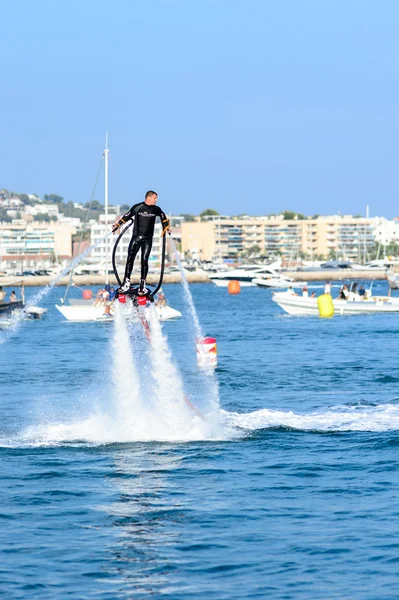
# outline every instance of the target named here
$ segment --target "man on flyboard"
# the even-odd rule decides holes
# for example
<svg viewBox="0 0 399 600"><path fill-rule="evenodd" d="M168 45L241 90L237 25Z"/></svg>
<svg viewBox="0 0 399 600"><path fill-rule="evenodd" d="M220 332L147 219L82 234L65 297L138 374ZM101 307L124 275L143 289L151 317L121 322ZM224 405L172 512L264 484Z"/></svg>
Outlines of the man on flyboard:
<svg viewBox="0 0 399 600"><path fill-rule="evenodd" d="M144 202L133 205L131 209L116 222L112 228L113 233L119 230L120 226L134 219L133 234L129 246L124 278L122 285L117 289L118 293L122 294L128 292L131 286L130 278L136 256L141 247L141 277L138 295L145 295L149 292L146 286L146 280L148 272L148 261L152 246L155 222L157 216L159 216L163 225L162 237L168 230L170 233L170 226L168 218L165 214L156 204L158 197L157 193L151 190L146 193Z"/></svg>

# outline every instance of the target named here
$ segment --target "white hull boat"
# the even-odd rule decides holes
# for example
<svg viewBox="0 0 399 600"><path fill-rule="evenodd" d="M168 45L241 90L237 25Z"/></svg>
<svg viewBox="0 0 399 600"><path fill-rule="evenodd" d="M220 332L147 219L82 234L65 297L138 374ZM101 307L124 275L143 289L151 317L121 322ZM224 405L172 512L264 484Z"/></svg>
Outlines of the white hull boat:
<svg viewBox="0 0 399 600"><path fill-rule="evenodd" d="M358 314L368 314L392 312L399 312L399 298L383 297L372 297L371 299L365 300L351 300L333 299L335 314L339 315ZM286 312L291 315L309 315L318 316L319 312L317 302L317 298L312 298L294 295L289 292L274 292L272 299L275 302Z"/></svg>
<svg viewBox="0 0 399 600"><path fill-rule="evenodd" d="M92 321L99 322L112 322L114 318L114 311L112 305L110 309L110 314L105 314L105 307L103 304L94 306L92 300L70 300L71 304L67 305L56 305L56 307L59 311L68 321L77 322L88 322ZM159 321L164 321L181 317L181 313L169 306L160 307L156 306L156 310Z"/></svg>
<svg viewBox="0 0 399 600"><path fill-rule="evenodd" d="M259 265L247 265L249 266L244 266L238 269L232 269L210 274L208 274L209 279L218 287L227 287L232 280L239 282L241 287L255 287L254 279L266 277L275 277L279 275L270 267Z"/></svg>
<svg viewBox="0 0 399 600"><path fill-rule="evenodd" d="M286 288L290 287L295 288L301 288L307 285L307 282L303 281L296 281L290 278L281 277L276 274L276 276L264 277L256 278L251 281L258 287L275 288Z"/></svg>
<svg viewBox="0 0 399 600"><path fill-rule="evenodd" d="M255 285L252 281L252 278L246 279L241 278L233 277L230 279L225 278L221 279L214 279L210 277L210 278L214 284L218 287L220 287L227 288L230 282L230 281L234 280L239 281L241 287L255 287Z"/></svg>

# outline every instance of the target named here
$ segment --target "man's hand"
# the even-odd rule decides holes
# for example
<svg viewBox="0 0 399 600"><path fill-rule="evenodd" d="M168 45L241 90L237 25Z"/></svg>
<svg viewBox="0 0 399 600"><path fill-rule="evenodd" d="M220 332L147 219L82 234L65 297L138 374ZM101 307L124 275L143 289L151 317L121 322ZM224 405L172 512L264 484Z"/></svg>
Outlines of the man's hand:
<svg viewBox="0 0 399 600"><path fill-rule="evenodd" d="M161 237L163 237L166 233L167 231L171 236L171 229L169 225L165 226L162 232Z"/></svg>
<svg viewBox="0 0 399 600"><path fill-rule="evenodd" d="M115 234L118 230L119 232L120 227L119 223L117 222L113 224L112 229L112 233Z"/></svg>

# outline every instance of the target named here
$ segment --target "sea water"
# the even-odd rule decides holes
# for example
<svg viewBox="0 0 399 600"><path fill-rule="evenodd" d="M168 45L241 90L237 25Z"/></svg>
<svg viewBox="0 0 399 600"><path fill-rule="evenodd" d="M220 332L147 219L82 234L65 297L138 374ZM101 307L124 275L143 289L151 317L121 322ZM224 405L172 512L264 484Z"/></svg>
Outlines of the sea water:
<svg viewBox="0 0 399 600"><path fill-rule="evenodd" d="M399 413L397 354L399 314L337 317L327 320L286 316L271 300L271 291L247 287L236 297L210 284L190 285L203 333L217 338L220 364L215 374L219 387L220 421L215 426L192 415L182 395L200 404L201 396L191 324L181 286L169 285L164 288L170 304L184 313L181 319L153 328L156 345L150 348L141 329L121 319L115 323L67 323L54 306L65 289L52 289L42 304L50 310L41 321L26 321L1 348L1 544L0 593L2 598L90 598L105 599L161 597L170 599L215 598L393 599L399 595L397 524ZM385 293L386 283L375 284L374 293ZM32 297L38 290L26 289Z"/></svg>

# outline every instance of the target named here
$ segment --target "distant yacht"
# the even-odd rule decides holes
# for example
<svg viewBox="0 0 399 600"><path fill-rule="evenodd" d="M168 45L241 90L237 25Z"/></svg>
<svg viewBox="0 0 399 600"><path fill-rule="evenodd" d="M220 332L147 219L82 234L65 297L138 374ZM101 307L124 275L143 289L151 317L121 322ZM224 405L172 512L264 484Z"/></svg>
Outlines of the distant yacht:
<svg viewBox="0 0 399 600"><path fill-rule="evenodd" d="M275 276L276 274L275 268L281 264L277 262L267 266L252 264L243 265L236 269L227 269L214 273L208 274L209 279L216 285L219 287L227 287L230 281L235 280L239 282L242 287L254 287L257 285L252 281L256 278L271 276Z"/></svg>

